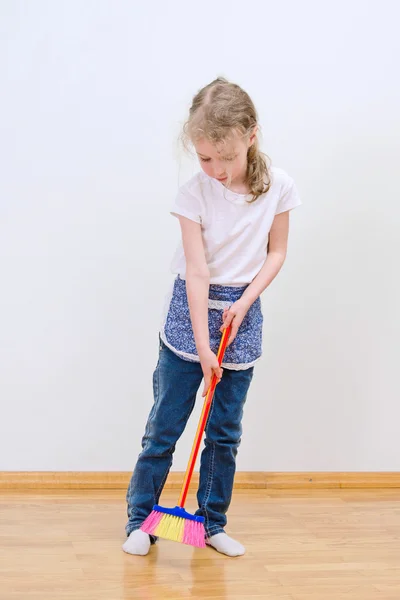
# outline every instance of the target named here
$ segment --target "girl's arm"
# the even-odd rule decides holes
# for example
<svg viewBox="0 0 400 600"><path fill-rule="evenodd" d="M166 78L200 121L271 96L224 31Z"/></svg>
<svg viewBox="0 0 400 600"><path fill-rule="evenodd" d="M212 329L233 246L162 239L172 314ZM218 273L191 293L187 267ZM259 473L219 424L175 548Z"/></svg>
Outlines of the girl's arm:
<svg viewBox="0 0 400 600"><path fill-rule="evenodd" d="M203 371L205 383L203 392L204 396L210 384L213 373L217 374L219 380L222 376L222 370L215 355L211 350L209 344L208 313L208 303L210 275L205 255L201 229L201 225L183 216L179 216L186 263L186 286L192 326L197 350Z"/></svg>
<svg viewBox="0 0 400 600"><path fill-rule="evenodd" d="M286 258L289 228L289 210L275 216L269 235L268 252L267 258L263 266L257 275L246 289L241 298L232 305L230 309L224 312L224 324L221 330L227 327L232 321L232 331L228 344L233 341L242 322L248 310L253 303L270 284L277 275L282 267Z"/></svg>
<svg viewBox="0 0 400 600"><path fill-rule="evenodd" d="M260 295L267 288L277 275L281 269L286 258L287 250L289 227L289 211L276 215L269 234L268 253L267 258L262 268L252 282L245 291L241 299L245 305L249 308Z"/></svg>

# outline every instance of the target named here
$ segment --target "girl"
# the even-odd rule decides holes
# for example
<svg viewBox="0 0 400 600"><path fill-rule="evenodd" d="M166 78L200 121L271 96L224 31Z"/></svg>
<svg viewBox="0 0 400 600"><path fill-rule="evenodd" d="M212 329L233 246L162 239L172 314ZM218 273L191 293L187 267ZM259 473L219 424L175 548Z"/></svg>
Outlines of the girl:
<svg viewBox="0 0 400 600"><path fill-rule="evenodd" d="M215 372L218 381L206 429L205 444L201 457L197 515L205 517L206 542L220 552L232 557L244 554L244 547L225 533L226 515L231 499L235 470L235 460L241 439L243 407L253 375L254 365L261 355L262 333L261 293L267 288L282 267L286 255L290 210L299 205L300 201L294 182L283 170L269 166L265 156L259 151L257 115L253 102L244 89L219 77L195 96L184 131L185 140L193 144L203 169L180 189L171 213L179 219L183 239L172 261L172 271L176 276L166 307L160 330L159 360L153 376L154 400L142 441L142 449L127 491L128 521L126 528L128 539L122 547L129 554L145 555L156 540L138 529L158 501L172 463L172 455L195 404L196 394L204 377L204 397ZM231 324L232 330L221 369L216 357L222 330Z"/></svg>

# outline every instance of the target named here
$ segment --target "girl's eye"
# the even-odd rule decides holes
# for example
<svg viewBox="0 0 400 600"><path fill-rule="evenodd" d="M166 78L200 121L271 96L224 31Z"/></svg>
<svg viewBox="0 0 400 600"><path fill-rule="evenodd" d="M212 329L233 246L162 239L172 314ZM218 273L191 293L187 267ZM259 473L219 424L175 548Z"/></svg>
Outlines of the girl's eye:
<svg viewBox="0 0 400 600"><path fill-rule="evenodd" d="M236 157L228 157L230 158L225 158L225 161L229 162L233 162L234 161Z"/></svg>
<svg viewBox="0 0 400 600"><path fill-rule="evenodd" d="M203 162L210 162L211 159L209 158L201 158L199 159Z"/></svg>

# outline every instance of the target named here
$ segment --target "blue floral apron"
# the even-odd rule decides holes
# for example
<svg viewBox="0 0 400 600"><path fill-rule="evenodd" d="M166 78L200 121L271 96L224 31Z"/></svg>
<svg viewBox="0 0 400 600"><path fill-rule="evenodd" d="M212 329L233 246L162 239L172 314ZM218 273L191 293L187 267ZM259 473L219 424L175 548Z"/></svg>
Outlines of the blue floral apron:
<svg viewBox="0 0 400 600"><path fill-rule="evenodd" d="M186 281L181 279L178 275L174 282L172 291L167 300L160 332L160 336L165 345L183 359L192 362L199 362L191 321L186 289ZM242 370L252 367L262 354L262 330L263 318L260 297L252 305L246 315L232 344L227 347L222 365L225 369ZM208 317L210 347L213 352L217 353L221 337L220 327L224 324L222 317L224 309L229 307L241 297L247 286L235 287L211 284L209 288Z"/></svg>

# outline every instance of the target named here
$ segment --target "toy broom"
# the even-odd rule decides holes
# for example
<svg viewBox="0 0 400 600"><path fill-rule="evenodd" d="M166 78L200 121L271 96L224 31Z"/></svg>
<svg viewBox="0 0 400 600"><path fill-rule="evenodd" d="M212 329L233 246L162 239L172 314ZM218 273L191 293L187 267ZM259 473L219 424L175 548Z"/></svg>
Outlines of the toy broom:
<svg viewBox="0 0 400 600"><path fill-rule="evenodd" d="M206 547L205 538L204 517L190 514L184 508L203 433L205 429L217 381L216 375L214 374L209 388L206 395L198 427L187 468L178 504L175 508L165 508L158 505L154 506L152 511L142 525L141 530L148 534L202 548ZM229 325L223 332L217 356L218 361L221 366L231 329Z"/></svg>

